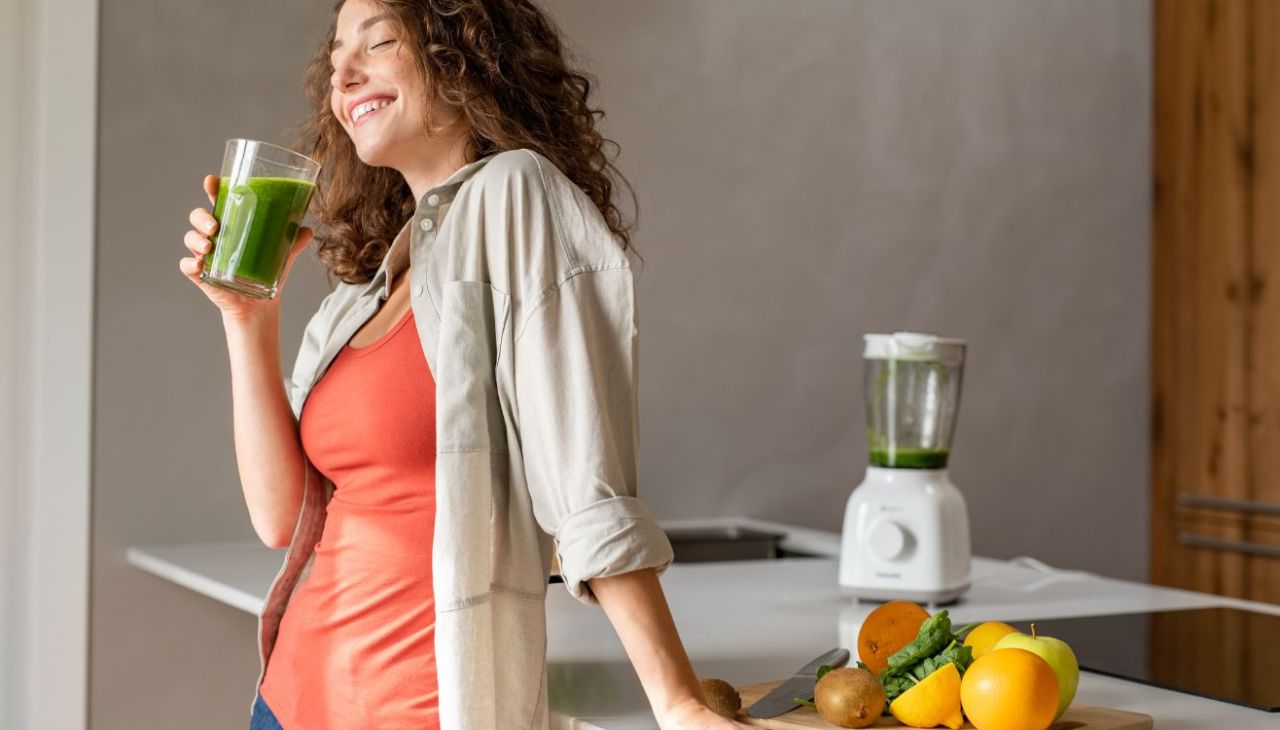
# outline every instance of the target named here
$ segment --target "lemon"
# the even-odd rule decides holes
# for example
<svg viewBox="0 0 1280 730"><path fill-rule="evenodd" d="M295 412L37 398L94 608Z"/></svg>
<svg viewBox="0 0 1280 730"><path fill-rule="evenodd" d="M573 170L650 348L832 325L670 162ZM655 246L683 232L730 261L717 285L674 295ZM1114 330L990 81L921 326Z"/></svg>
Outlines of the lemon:
<svg viewBox="0 0 1280 730"><path fill-rule="evenodd" d="M961 707L961 676L954 663L949 663L931 674L890 703L890 713L903 724L918 728L931 728L943 724L952 730L959 730L964 723Z"/></svg>
<svg viewBox="0 0 1280 730"><path fill-rule="evenodd" d="M967 636L963 643L973 648L973 655L975 659L987 653L995 643L1008 634L1017 632L1016 628L1006 623L995 621L990 621L982 624L972 630Z"/></svg>

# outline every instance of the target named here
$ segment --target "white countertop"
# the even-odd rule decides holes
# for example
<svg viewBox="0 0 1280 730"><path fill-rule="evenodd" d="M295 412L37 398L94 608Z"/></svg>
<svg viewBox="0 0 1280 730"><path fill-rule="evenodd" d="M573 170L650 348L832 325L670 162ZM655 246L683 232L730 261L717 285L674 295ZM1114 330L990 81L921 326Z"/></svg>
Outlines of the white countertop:
<svg viewBox="0 0 1280 730"><path fill-rule="evenodd" d="M811 658L835 646L853 647L862 618L874 606L854 604L838 592L834 557L672 564L661 580L684 643L699 676L722 678L737 685L783 678ZM547 593L549 692L556 727L589 730L656 730L645 695L618 639L602 610L579 603L556 584ZM948 607L957 624L987 620L1011 621L1221 605L1231 605L1280 614L1280 607L1240 601L1071 572L1047 572L1033 561L996 561L975 557L973 587L960 603ZM129 548L128 560L138 567L256 615L283 558L284 550L270 550L256 541ZM1084 672L1076 701L1151 714L1159 729L1229 727L1244 730L1280 729L1278 715ZM753 519L661 521L665 528L726 523L788 532L785 549L831 555L838 549L838 535Z"/></svg>

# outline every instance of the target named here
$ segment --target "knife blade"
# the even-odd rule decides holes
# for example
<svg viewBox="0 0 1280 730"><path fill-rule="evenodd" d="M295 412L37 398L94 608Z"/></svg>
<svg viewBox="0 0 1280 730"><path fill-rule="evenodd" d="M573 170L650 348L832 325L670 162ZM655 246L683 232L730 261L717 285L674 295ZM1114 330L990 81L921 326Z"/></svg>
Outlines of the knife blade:
<svg viewBox="0 0 1280 730"><path fill-rule="evenodd" d="M817 680L816 672L824 664L835 668L845 666L850 658L850 652L842 647L824 653L808 663L780 685L762 697L747 710L748 716L759 719L766 719L779 716L797 708L796 696L812 701Z"/></svg>

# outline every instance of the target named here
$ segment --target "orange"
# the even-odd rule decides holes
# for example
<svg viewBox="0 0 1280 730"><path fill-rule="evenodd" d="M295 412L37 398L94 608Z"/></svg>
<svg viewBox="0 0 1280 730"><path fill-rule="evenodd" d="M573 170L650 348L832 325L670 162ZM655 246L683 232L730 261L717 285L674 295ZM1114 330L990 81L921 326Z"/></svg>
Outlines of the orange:
<svg viewBox="0 0 1280 730"><path fill-rule="evenodd" d="M936 670L890 703L890 713L905 725L917 728L931 728L942 724L953 730L959 730L963 724L960 693L962 679L955 664L950 663Z"/></svg>
<svg viewBox="0 0 1280 730"><path fill-rule="evenodd" d="M1005 648L991 651L974 661L963 677L961 687L962 709L977 730L1044 730L1051 725L1057 712L1060 696L1057 676L1048 662L1032 652L1016 648Z"/></svg>
<svg viewBox="0 0 1280 730"><path fill-rule="evenodd" d="M1008 634L1017 632L1016 628L1006 623L995 621L989 621L978 626L968 634L963 643L973 648L973 655L975 659L985 655L999 639Z"/></svg>

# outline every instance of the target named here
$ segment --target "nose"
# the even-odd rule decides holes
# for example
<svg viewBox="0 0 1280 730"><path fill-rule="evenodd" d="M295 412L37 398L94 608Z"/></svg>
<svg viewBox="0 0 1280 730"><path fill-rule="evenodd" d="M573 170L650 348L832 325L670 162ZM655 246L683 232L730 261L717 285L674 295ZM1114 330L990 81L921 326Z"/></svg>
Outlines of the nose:
<svg viewBox="0 0 1280 730"><path fill-rule="evenodd" d="M331 85L335 90L344 91L355 87L364 82L365 76L362 68L357 58L358 54L337 52L333 56L333 73L331 77Z"/></svg>

